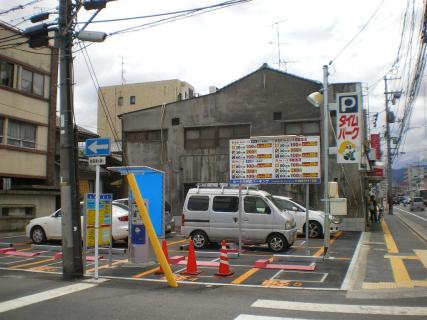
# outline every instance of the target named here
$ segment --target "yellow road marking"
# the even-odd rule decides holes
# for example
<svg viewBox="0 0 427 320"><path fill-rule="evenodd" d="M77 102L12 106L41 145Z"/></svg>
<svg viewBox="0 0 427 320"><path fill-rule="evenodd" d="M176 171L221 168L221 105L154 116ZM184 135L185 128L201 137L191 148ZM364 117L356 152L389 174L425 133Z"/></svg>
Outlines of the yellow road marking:
<svg viewBox="0 0 427 320"><path fill-rule="evenodd" d="M21 242L13 243L14 246L16 246L29 244L33 243L30 241L26 241L28 242Z"/></svg>
<svg viewBox="0 0 427 320"><path fill-rule="evenodd" d="M128 259L124 259L122 260L118 260L114 262L112 262L112 266L113 266L127 262L128 262ZM99 270L109 268L111 267L107 264L102 266L101 266L97 269ZM95 268L91 268L91 269L86 270L87 273L94 272Z"/></svg>
<svg viewBox="0 0 427 320"><path fill-rule="evenodd" d="M167 242L167 244L168 246L181 243L188 242L188 239L184 239L182 240L170 242Z"/></svg>
<svg viewBox="0 0 427 320"><path fill-rule="evenodd" d="M328 244L332 245L336 240L336 239L342 235L342 231L338 231L330 241L330 243ZM321 246L319 250L314 253L313 256L317 256L317 257L322 255L324 250L324 246Z"/></svg>
<svg viewBox="0 0 427 320"><path fill-rule="evenodd" d="M50 258L48 259L47 259L36 261L29 263L17 265L14 265L7 268L9 269L15 269L24 267L39 264L55 260L55 258Z"/></svg>
<svg viewBox="0 0 427 320"><path fill-rule="evenodd" d="M388 227L384 219L382 219L381 222L382 230L383 228L384 237L386 244L388 252L389 253L399 253L399 251L396 244Z"/></svg>
<svg viewBox="0 0 427 320"><path fill-rule="evenodd" d="M427 280L412 280L414 281L398 283L394 282L380 282L376 283L368 282L364 282L362 286L363 289L393 289L404 288L423 287L427 287Z"/></svg>
<svg viewBox="0 0 427 320"><path fill-rule="evenodd" d="M414 250L414 251L419 259L420 259L426 269L427 267L427 250Z"/></svg>
<svg viewBox="0 0 427 320"><path fill-rule="evenodd" d="M390 260L391 265L394 278L396 283L410 283L411 279L402 259L398 257L391 257ZM410 286L408 287L412 287L414 286Z"/></svg>
<svg viewBox="0 0 427 320"><path fill-rule="evenodd" d="M405 260L419 260L421 259L417 256L396 256L388 255L384 255L384 258L399 258Z"/></svg>
<svg viewBox="0 0 427 320"><path fill-rule="evenodd" d="M32 250L31 246L30 248L20 249L15 251L28 251Z"/></svg>
<svg viewBox="0 0 427 320"><path fill-rule="evenodd" d="M246 272L239 277L235 279L235 280L230 283L234 284L239 284L246 280L258 271L259 271L259 268L252 268Z"/></svg>
<svg viewBox="0 0 427 320"><path fill-rule="evenodd" d="M414 288L410 277L405 265L402 257L394 256L389 257L394 279L396 283L397 287ZM388 253L398 254L399 252L398 248L388 227L384 219L381 222Z"/></svg>
<svg viewBox="0 0 427 320"><path fill-rule="evenodd" d="M159 271L159 267L158 267L151 269L141 273L137 274L131 277L134 278L141 278L147 275L149 275L155 273L158 269Z"/></svg>

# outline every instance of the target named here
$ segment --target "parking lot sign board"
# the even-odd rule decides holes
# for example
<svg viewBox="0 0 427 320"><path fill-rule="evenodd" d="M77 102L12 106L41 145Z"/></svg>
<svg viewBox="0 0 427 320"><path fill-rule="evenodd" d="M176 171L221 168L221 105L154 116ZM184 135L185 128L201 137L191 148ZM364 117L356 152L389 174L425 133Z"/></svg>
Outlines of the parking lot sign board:
<svg viewBox="0 0 427 320"><path fill-rule="evenodd" d="M98 138L94 139L87 139L85 142L85 147L84 152L86 156L91 157L102 156L106 156L110 155L110 139L108 138Z"/></svg>
<svg viewBox="0 0 427 320"><path fill-rule="evenodd" d="M110 245L110 236L112 224L112 194L100 194L99 211L99 229L98 233L99 237L99 245ZM96 198L96 194L92 193L88 193L86 196L86 247L95 247L95 232Z"/></svg>
<svg viewBox="0 0 427 320"><path fill-rule="evenodd" d="M278 136L276 137L258 137L251 139L246 139L230 140L230 183L237 184L320 184L320 136Z"/></svg>

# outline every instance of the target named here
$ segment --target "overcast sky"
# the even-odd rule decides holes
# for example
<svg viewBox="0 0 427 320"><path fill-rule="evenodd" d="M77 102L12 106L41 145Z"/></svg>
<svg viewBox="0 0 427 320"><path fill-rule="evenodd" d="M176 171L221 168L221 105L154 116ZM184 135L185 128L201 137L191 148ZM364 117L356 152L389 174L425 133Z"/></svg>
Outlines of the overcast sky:
<svg viewBox="0 0 427 320"><path fill-rule="evenodd" d="M364 0L354 1L332 0L254 0L249 2L174 22L130 33L108 37L104 43L94 44L87 48L101 86L121 84L122 64L126 83L162 80L178 78L193 85L198 93L206 94L210 85L222 87L255 70L267 62L271 67L278 68L277 27L279 27L281 59L288 62L280 67L290 73L316 80L322 81L322 66L335 58L330 71L330 82L362 82L366 88L377 84L369 93L369 112L384 111L384 81L380 80L390 69L396 57L400 40L402 21L408 0ZM119 0L108 4L95 20L147 15L199 7L221 2L221 0ZM395 167L422 162L427 163L427 149L425 87L423 82L403 149L407 153L399 157ZM96 132L97 96L81 53L76 53L75 64L75 108L77 123ZM34 12L54 8L58 2L54 0L42 0L33 5L0 17L11 24L19 23ZM110 33L124 28L149 22L154 20L145 19L122 22L91 24L87 30L95 30ZM27 2L31 0L1 0L0 11ZM378 7L378 11L370 23L338 57L339 53L364 26ZM385 114L380 112L377 128L372 132L382 132ZM423 0L416 0L417 16L421 17ZM400 79L389 83L393 90L400 90ZM85 21L91 15L81 10L78 21ZM397 114L402 111L403 105L397 105L392 107ZM25 28L29 23L22 23L18 27Z"/></svg>

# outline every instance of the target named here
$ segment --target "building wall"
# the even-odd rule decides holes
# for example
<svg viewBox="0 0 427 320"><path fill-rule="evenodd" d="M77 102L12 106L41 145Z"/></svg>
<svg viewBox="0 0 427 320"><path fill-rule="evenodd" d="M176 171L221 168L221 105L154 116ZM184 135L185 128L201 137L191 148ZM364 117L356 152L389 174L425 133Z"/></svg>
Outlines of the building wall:
<svg viewBox="0 0 427 320"><path fill-rule="evenodd" d="M22 230L26 223L31 219L37 216L48 215L55 210L59 193L55 188L55 129L57 78L57 63L58 59L57 50L53 48L42 48L35 50L25 45L12 48L2 48L0 55L2 74L0 86L0 231ZM19 36L20 32L0 22L0 38L4 39L11 36ZM13 43L25 41L25 37L11 37Z"/></svg>
<svg viewBox="0 0 427 320"><path fill-rule="evenodd" d="M306 96L320 87L319 83L273 71L267 68L262 69L212 94L185 101L168 104L163 112L161 107L155 107L121 116L124 124L126 161L131 165L147 165L167 171L167 195L175 214L180 214L187 188L199 182L227 182L229 178L229 155L228 142L211 148L189 149L185 147L185 135L190 129L200 127L215 127L218 140L219 128L225 126L238 126L249 127L247 134L236 138L249 138L249 136L280 135L285 134L285 126L295 122L312 121L319 125L320 115L318 110L306 101ZM302 186L266 186L262 187L274 193L290 195L300 201L304 198ZM135 136L142 131L159 130L162 117L165 131L162 148L161 138L153 136L151 140ZM313 186L311 197L314 205L319 195L320 186ZM281 113L281 117L274 120L274 113Z"/></svg>
<svg viewBox="0 0 427 320"><path fill-rule="evenodd" d="M51 80L52 72L56 80L56 60L55 51L49 48L34 50L25 45L21 47L24 51L13 49L1 49L0 60L10 66L11 78L10 83L0 83L1 100L0 105L1 136L0 147L0 177L13 177L20 178L24 177L41 179L40 184L46 184L49 174L54 171L53 153L54 141L49 140L49 134L54 128L50 122L50 115L56 111L56 84L52 84ZM12 122L24 123L34 128L35 134L31 139L31 144L21 142L16 145L9 133ZM29 72L32 77L33 84L42 83L43 87L38 92L35 86L31 86L30 92L24 90L23 83L24 76ZM0 23L0 37L6 37L19 34L16 31ZM15 41L22 41L27 39L23 37ZM48 159L48 154L53 159Z"/></svg>
<svg viewBox="0 0 427 320"><path fill-rule="evenodd" d="M24 191L0 191L0 217L0 232L11 231L22 231L31 219L39 217L48 216L56 210L56 199L59 195L59 192L44 192L36 191L38 192ZM4 208L8 209L7 215L4 211L3 213Z"/></svg>
<svg viewBox="0 0 427 320"><path fill-rule="evenodd" d="M164 170L167 174L167 184L166 195L172 206L173 214L180 215L187 189L200 182L229 182L229 139L290 134L311 134L320 135L320 111L305 100L307 95L320 89L320 83L283 73L264 66L255 72L223 88L215 93L185 101L168 104L164 110L160 107L155 107L122 115L124 138L125 161L130 165L145 165ZM329 181L338 181L340 185L340 196L349 198L349 214L344 225L351 230L364 230L365 209L359 197L364 197L363 178L358 166L344 168L336 165L335 155L330 155L329 160L330 172ZM290 196L299 202L305 203L304 185L261 185L262 189L274 194ZM310 206L322 210L322 185L310 185ZM221 140L224 126L238 127L243 130L234 130L234 134L228 135L226 141ZM195 143L210 145L214 147L188 148ZM199 129L200 141L188 140ZM334 92L345 92L350 89L346 86L338 86ZM215 130L214 143L209 138L208 130ZM163 138L159 135L161 118L163 125ZM332 130L330 136L330 146L335 145ZM301 132L296 132L297 128L301 128ZM318 128L313 131L312 126ZM243 128L250 128L246 132Z"/></svg>
<svg viewBox="0 0 427 320"><path fill-rule="evenodd" d="M121 140L122 129L120 120L117 116L120 114L142 109L149 107L186 99L191 98L194 94L194 88L188 83L178 80L166 80L160 81L133 84L129 84L114 86L109 86L100 88L100 98L98 101L98 134L102 137L106 137L115 138L107 120L107 116L104 111L102 105L106 106L119 138ZM131 97L135 98L132 104ZM119 100L121 97L121 104Z"/></svg>

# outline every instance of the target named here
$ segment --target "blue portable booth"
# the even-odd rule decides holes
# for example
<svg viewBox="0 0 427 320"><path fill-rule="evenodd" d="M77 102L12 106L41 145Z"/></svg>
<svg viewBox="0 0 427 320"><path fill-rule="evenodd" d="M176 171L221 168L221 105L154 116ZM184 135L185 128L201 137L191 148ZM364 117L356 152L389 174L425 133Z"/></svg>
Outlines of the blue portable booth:
<svg viewBox="0 0 427 320"><path fill-rule="evenodd" d="M165 172L145 166L124 166L122 167L108 167L107 169L111 171L118 172L124 177L130 173L134 174L139 190L148 210L149 216L157 236L160 239L164 239L165 232L164 213L164 209L165 197L164 192ZM153 262L154 257L144 223L139 216L132 192L129 191L128 203L129 207L129 235L128 239L129 257L129 262L137 264L145 264Z"/></svg>

